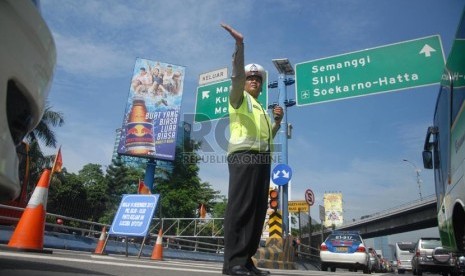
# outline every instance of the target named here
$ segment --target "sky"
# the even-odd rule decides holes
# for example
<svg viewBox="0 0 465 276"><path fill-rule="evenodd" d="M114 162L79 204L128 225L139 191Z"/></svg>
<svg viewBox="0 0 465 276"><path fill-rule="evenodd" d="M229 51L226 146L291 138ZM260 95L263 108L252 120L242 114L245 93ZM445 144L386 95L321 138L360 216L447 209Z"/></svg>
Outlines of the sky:
<svg viewBox="0 0 465 276"><path fill-rule="evenodd" d="M110 164L115 141L115 130L122 125L136 57L185 66L185 77L181 116L194 114L199 75L226 67L231 73L231 56L234 49L234 41L226 31L219 26L222 22L230 24L244 35L245 63L258 63L268 71L269 81L277 80L279 75L271 59L287 58L294 66L299 63L316 60L435 35L440 35L444 56L448 55L464 5L463 0L320 0L280 0L258 1L197 0L131 1L103 0L41 0L42 13L53 34L57 48L57 65L48 101L53 110L64 113L65 125L54 130L62 149L64 165L68 171L77 173L87 163L101 164L104 169ZM287 120L293 127L292 138L288 140L288 164L293 171L290 187L290 200L303 200L305 190L310 189L315 193L315 204L311 209L311 215L318 220L318 205L323 205L324 192L341 192L343 196L344 220L349 221L419 199L419 190L424 197L434 194L433 173L422 168L421 154L427 127L431 125L439 84L311 105L291 107L287 109ZM226 163L201 163L199 177L227 196L228 174ZM211 134L202 138L215 146L218 157L225 154ZM269 102L278 102L278 89L269 89ZM295 84L286 89L288 99L296 99ZM205 126L199 123L193 123L193 137ZM415 166L420 170L421 186L417 185ZM416 239L415 234L404 239ZM52 155L56 149L47 149ZM429 229L433 235L438 229Z"/></svg>

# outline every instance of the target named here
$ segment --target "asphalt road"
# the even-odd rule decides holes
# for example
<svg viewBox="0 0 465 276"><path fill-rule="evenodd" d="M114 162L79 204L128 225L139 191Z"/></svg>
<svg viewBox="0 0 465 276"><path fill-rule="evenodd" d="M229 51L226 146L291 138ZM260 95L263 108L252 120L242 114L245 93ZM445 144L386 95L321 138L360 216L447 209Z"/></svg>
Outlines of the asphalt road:
<svg viewBox="0 0 465 276"><path fill-rule="evenodd" d="M136 256L125 257L124 255L96 255L86 252L55 250L50 254L2 251L0 253L0 275L10 276L58 276L85 275L89 276L94 275L112 275L145 276L149 275L158 276L180 276L221 275L222 263L216 262L195 261L174 259L165 259L162 261L156 261L146 257L137 258ZM276 276L285 275L324 275L328 276L335 275L363 275L363 272L349 272L345 270L341 270L334 273L330 272L295 270L282 270L270 269L271 273ZM389 273L384 274L378 273L375 275L394 275Z"/></svg>

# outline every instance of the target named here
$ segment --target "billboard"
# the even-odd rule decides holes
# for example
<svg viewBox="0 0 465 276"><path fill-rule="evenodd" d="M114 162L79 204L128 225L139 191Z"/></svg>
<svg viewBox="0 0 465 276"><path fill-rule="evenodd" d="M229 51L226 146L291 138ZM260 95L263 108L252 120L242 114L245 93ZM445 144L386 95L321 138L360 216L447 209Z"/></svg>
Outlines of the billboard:
<svg viewBox="0 0 465 276"><path fill-rule="evenodd" d="M324 197L323 199L324 203L325 217L324 222L324 226L330 228L333 224L337 227L342 225L343 223L343 218L342 197L342 193L324 193Z"/></svg>
<svg viewBox="0 0 465 276"><path fill-rule="evenodd" d="M124 116L120 140L117 151L118 154L138 157L159 159L166 160L174 160L175 156L176 142L177 133L183 90L183 85L185 73L185 67L141 58L137 58L135 63Z"/></svg>

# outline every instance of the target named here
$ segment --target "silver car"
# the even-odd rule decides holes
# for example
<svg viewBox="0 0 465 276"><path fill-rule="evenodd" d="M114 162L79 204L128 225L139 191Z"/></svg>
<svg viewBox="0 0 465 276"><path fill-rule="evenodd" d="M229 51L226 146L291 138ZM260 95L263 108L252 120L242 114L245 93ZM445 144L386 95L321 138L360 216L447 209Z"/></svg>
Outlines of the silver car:
<svg viewBox="0 0 465 276"><path fill-rule="evenodd" d="M49 92L56 62L56 47L51 33L40 13L40 5L38 1L24 0L1 0L0 5L0 36L1 40L0 47L0 110L0 202L2 201L16 198L20 191L20 186L18 174L18 159L16 148L27 134L34 129L41 119L44 112L46 99Z"/></svg>
<svg viewBox="0 0 465 276"><path fill-rule="evenodd" d="M414 275L421 276L425 272L440 273L444 276L446 276L449 274L456 275L455 259L454 255L442 248L441 242L439 238L420 238L416 244L415 250L415 254L412 259L412 271Z"/></svg>

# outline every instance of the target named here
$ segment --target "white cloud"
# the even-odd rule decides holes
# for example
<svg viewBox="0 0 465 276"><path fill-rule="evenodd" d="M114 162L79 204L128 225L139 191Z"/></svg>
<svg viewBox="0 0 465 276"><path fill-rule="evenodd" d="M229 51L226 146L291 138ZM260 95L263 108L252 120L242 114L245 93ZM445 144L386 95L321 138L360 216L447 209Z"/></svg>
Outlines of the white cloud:
<svg viewBox="0 0 465 276"><path fill-rule="evenodd" d="M93 76L97 76L100 78L108 78L125 73L128 69L120 65L133 63L133 59L123 52L109 44L101 44L96 41L88 40L71 36L67 36L55 33L54 35L58 50L58 67L70 74L76 75Z"/></svg>

